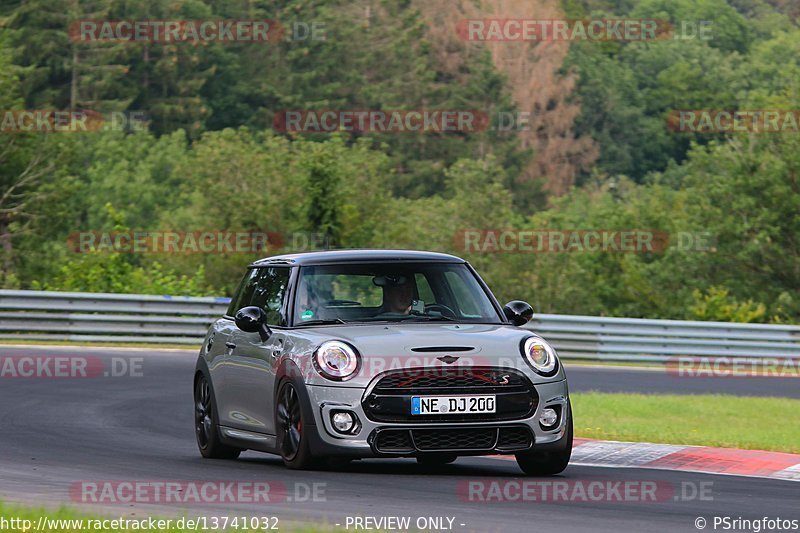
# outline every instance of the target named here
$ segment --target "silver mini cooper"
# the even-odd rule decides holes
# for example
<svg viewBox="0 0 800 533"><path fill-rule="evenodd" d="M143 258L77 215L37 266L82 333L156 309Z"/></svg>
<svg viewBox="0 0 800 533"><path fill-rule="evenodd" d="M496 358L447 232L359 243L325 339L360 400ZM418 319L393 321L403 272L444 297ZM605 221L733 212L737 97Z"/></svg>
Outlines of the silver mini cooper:
<svg viewBox="0 0 800 533"><path fill-rule="evenodd" d="M553 475L565 470L571 456L573 425L565 373L553 348L537 334L520 327L532 318L532 306L517 300L502 307L469 263L455 256L425 252L378 250L340 250L268 257L250 265L225 315L211 326L200 351L194 378L195 426L200 453L206 458L236 458L244 449L279 454L288 468L308 469L329 461L376 457L413 457L422 464L444 464L466 455L513 454L522 470L531 475Z"/></svg>

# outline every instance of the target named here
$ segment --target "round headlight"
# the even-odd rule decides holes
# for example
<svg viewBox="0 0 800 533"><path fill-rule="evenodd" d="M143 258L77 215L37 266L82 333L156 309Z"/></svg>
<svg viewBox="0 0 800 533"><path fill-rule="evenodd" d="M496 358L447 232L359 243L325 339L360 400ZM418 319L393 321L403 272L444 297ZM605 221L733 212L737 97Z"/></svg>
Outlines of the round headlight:
<svg viewBox="0 0 800 533"><path fill-rule="evenodd" d="M337 381L347 380L357 372L359 365L359 358L355 350L349 345L343 342L337 341L329 341L322 344L316 351L313 358L317 371L326 378Z"/></svg>
<svg viewBox="0 0 800 533"><path fill-rule="evenodd" d="M543 375L553 375L557 369L557 359L555 351L551 346L542 340L534 337L525 340L522 346L523 356L533 369L536 372Z"/></svg>

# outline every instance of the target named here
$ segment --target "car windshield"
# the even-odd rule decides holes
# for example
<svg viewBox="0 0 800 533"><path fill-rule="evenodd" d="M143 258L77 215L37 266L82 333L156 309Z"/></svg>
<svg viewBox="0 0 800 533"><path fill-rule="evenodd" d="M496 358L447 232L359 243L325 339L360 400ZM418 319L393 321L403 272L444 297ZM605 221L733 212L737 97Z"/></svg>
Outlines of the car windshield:
<svg viewBox="0 0 800 533"><path fill-rule="evenodd" d="M389 264L359 264L307 266L300 269L294 309L294 325L304 325L383 321L434 322L450 322L500 323L501 319L487 295L470 269L465 264L418 263Z"/></svg>

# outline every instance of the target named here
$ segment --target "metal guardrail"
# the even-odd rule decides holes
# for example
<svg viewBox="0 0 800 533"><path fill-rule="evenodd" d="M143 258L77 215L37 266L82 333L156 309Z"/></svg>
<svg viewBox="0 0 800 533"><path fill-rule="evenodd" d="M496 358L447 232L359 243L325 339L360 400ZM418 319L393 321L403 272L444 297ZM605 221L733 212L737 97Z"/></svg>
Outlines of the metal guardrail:
<svg viewBox="0 0 800 533"><path fill-rule="evenodd" d="M229 302L229 298L212 298L60 292L0 290L0 340L44 340L98 342L142 342L199 345L210 323L223 314ZM538 314L526 327L540 334L554 345L562 357L601 360L628 361L664 361L677 356L697 356L751 358L762 360L766 358L800 357L800 326L772 325Z"/></svg>
<svg viewBox="0 0 800 533"><path fill-rule="evenodd" d="M765 360L772 358L800 358L800 326L734 323L702 321L689 321L539 314L526 326L545 338L555 346L560 356L570 358L622 361L646 361L663 362L678 356L723 357Z"/></svg>
<svg viewBox="0 0 800 533"><path fill-rule="evenodd" d="M43 340L97 342L145 342L200 345L209 325L225 311L230 299L209 297L184 297L118 294L34 291L0 290L0 339L10 340Z"/></svg>

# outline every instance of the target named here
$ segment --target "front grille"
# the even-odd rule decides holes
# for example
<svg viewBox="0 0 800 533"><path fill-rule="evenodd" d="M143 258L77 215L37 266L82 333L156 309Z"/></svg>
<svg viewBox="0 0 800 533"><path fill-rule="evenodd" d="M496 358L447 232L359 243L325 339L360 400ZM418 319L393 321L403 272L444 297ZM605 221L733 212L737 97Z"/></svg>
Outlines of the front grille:
<svg viewBox="0 0 800 533"><path fill-rule="evenodd" d="M375 442L376 448L383 452L412 452L414 448L409 431L407 430L386 430L378 432Z"/></svg>
<svg viewBox="0 0 800 533"><path fill-rule="evenodd" d="M533 435L527 426L503 426L495 427L420 428L408 429L378 429L368 439L376 452L386 454L405 455L417 452L463 451L470 452L511 452L529 449L533 444Z"/></svg>
<svg viewBox="0 0 800 533"><path fill-rule="evenodd" d="M521 387L527 388L529 384L527 378L517 372L499 369L487 369L469 368L461 369L434 368L430 369L410 369L391 372L381 379L373 389L377 392L389 392L412 391L440 392L444 389L469 389L475 393L475 389L499 389L506 390Z"/></svg>
<svg viewBox="0 0 800 533"><path fill-rule="evenodd" d="M481 428L479 429L420 429L411 431L416 448L421 451L460 450L480 450L493 448L497 439L497 428Z"/></svg>
<svg viewBox="0 0 800 533"><path fill-rule="evenodd" d="M506 427L500 428L497 446L498 451L511 451L524 450L530 448L533 443L533 437L529 428L521 426L519 427Z"/></svg>
<svg viewBox="0 0 800 533"><path fill-rule="evenodd" d="M527 377L515 370L506 369L469 367L461 368L406 369L391 371L380 377L361 403L368 418L380 422L462 422L518 420L530 417L538 405L538 395ZM492 394L496 396L496 413L411 415L411 400L413 396L438 395L456 395L461 394Z"/></svg>

